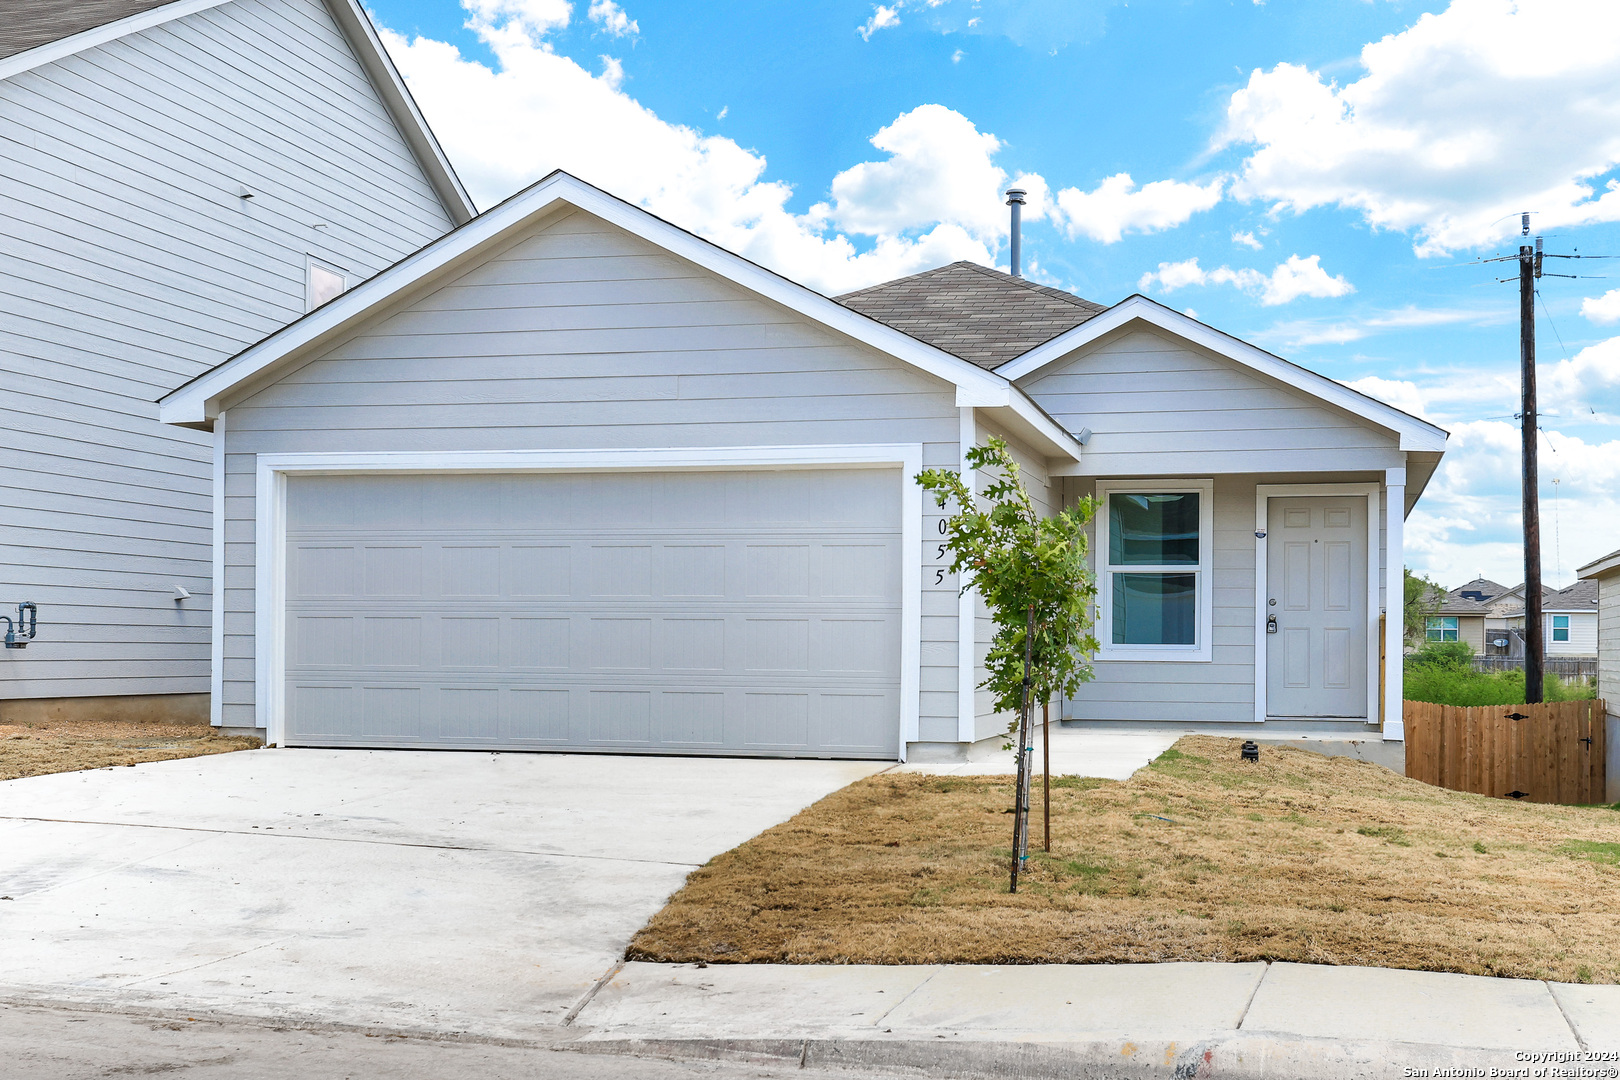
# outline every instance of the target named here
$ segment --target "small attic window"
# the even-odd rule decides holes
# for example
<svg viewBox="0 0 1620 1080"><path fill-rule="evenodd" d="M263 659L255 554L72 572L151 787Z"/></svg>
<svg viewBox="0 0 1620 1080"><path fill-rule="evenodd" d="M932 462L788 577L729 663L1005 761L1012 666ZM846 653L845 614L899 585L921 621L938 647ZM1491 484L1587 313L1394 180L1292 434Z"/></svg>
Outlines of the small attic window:
<svg viewBox="0 0 1620 1080"><path fill-rule="evenodd" d="M307 265L306 294L306 311L312 311L341 295L349 286L349 278L341 271L331 266L310 258Z"/></svg>

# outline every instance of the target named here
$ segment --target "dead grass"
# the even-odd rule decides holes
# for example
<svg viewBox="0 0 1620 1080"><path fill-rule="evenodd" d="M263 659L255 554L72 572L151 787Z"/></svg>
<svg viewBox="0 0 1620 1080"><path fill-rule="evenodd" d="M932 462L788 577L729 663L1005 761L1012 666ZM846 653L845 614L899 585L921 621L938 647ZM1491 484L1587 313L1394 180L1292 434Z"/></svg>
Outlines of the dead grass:
<svg viewBox="0 0 1620 1080"><path fill-rule="evenodd" d="M207 755L254 748L262 745L258 739L245 737L217 737L209 727L154 723L125 723L95 720L0 724L0 781L45 774L117 766L131 766L138 763Z"/></svg>
<svg viewBox="0 0 1620 1080"><path fill-rule="evenodd" d="M1272 960L1381 966L1585 982L1620 982L1620 813L1610 809L1521 804L1435 788L1359 761L1267 746L1258 765L1240 763L1237 740L1190 736L1127 782L1067 779L1053 789L1053 853L1041 854L1038 780L1030 865L1017 896L1007 894L1011 778L880 775L847 787L702 867L632 941L630 959L683 962L873 963L1097 963Z"/></svg>

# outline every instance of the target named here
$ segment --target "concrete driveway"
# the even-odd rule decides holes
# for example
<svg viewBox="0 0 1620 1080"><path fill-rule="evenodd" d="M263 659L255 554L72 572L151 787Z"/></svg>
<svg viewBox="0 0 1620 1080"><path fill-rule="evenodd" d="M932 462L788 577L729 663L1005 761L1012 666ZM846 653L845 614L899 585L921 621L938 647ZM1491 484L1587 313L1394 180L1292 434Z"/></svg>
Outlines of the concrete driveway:
<svg viewBox="0 0 1620 1080"><path fill-rule="evenodd" d="M886 767L881 763L489 753L272 749L0 782L0 999L73 1002L116 1009L216 1012L290 1021L525 1038L552 1031L620 957L627 942L694 868L834 790Z"/></svg>

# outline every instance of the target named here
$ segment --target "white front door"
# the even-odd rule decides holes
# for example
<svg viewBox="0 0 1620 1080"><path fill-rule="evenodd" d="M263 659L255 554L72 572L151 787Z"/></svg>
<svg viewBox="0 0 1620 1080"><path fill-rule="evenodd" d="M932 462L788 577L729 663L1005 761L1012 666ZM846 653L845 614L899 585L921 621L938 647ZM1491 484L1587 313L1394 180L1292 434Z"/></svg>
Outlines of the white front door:
<svg viewBox="0 0 1620 1080"><path fill-rule="evenodd" d="M1267 715L1277 717L1367 718L1368 714L1367 501L1361 496L1269 498L1267 521Z"/></svg>

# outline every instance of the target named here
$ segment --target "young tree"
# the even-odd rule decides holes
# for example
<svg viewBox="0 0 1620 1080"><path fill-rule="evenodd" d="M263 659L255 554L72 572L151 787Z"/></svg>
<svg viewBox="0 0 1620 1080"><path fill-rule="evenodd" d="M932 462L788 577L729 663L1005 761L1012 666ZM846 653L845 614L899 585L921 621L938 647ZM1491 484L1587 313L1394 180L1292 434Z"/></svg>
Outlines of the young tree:
<svg viewBox="0 0 1620 1080"><path fill-rule="evenodd" d="M1087 549L1084 529L1095 507L1089 498L1051 517L1040 517L1021 480L1020 469L1003 440L991 436L987 445L967 451L968 466L986 472L990 480L979 498L970 493L960 473L939 469L925 470L915 478L942 508L955 504L945 524L946 544L963 591L975 587L984 599L996 626L986 662L987 679L980 685L993 693L995 710L1018 714L1008 731L1016 734L1018 776L1012 892L1027 842L1030 701L1047 706L1055 695L1072 696L1093 673L1085 657L1099 645L1091 633L1095 579L1085 560Z"/></svg>

